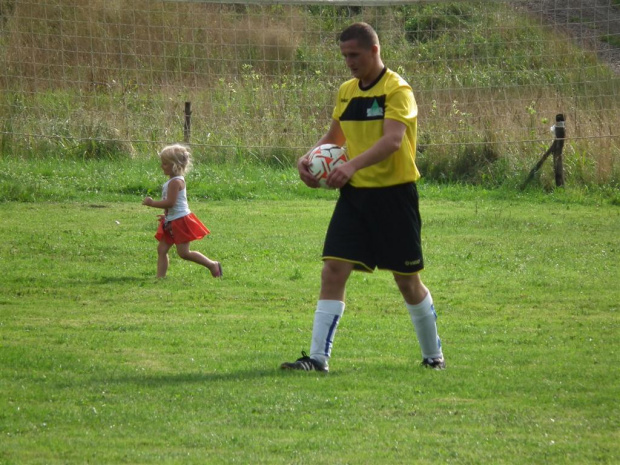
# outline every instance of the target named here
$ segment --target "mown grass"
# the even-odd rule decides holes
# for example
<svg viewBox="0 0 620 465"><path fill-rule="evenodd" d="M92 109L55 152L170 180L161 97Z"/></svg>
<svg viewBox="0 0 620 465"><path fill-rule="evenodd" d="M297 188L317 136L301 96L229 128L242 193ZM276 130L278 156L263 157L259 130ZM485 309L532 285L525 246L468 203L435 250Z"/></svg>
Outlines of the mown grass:
<svg viewBox="0 0 620 465"><path fill-rule="evenodd" d="M115 110L113 120L93 118L69 90L55 90L27 100L28 93L4 92L10 103L3 119L0 166L0 403L0 463L551 463L616 463L618 459L618 336L620 199L615 179L617 148L609 137L604 151L593 141L567 143L567 188L552 190L548 164L525 192L515 190L544 147L513 146L528 158L504 157L499 165L474 171L461 164L469 182L483 182L486 188L450 183L420 182L427 269L422 277L434 294L448 365L443 373L419 368L419 352L405 308L388 273L354 274L349 285L346 312L336 339L329 376L281 372L277 366L307 350L319 282L321 243L337 192L304 188L290 162L330 117L318 102L333 83L328 79L286 80L252 65L240 68L238 80L215 82L214 105L196 106L221 115L228 96L243 113L198 120L195 169L187 176L191 207L213 232L194 247L224 264L225 279L213 280L202 269L172 256L168 279L155 280L154 213L139 204L145 194L159 195L162 177L154 154L161 142L181 139L180 124L174 86L144 96L136 86L103 86L104 92L79 91L82 100ZM495 140L496 130L478 132L478 112L493 95L481 90L456 103L432 87L420 100L424 113L455 128L443 142L462 133L483 134L481 150ZM435 179L450 179L454 144L438 148L424 133L433 126L428 118L420 127L425 149L418 160ZM544 116L523 85L513 88L524 109L507 112L533 139ZM294 131L265 125L266 107L277 113L294 107ZM331 33L344 19L321 8L319 35L332 51ZM313 77L319 49L300 44L296 53ZM612 103L606 102L590 129L609 127ZM598 87L608 74L586 56L583 61ZM599 102L595 98L575 106L573 116ZM242 23L249 6L228 9ZM260 148L268 142L276 147L265 161ZM204 16L182 14L170 17L197 22ZM520 79L544 75L513 70ZM458 37L442 37L445 52ZM101 37L115 39L117 31L111 26ZM286 104L272 107L260 103L262 98ZM179 12L194 6L165 4ZM37 137L50 126L53 138ZM283 87L294 91L277 100ZM582 89L584 95L609 95ZM208 150L210 136L218 150Z"/></svg>
<svg viewBox="0 0 620 465"><path fill-rule="evenodd" d="M89 164L86 170L64 171L73 182L59 183L54 201L0 202L0 257L0 378L1 463L525 463L615 463L618 459L618 306L620 210L602 195L567 189L544 195L534 190L515 195L478 188L427 184L420 185L427 267L423 278L434 294L449 369L434 373L418 366L420 356L409 317L388 273L354 274L348 288L347 309L337 335L330 374L282 373L277 366L308 347L320 272L320 249L336 193L306 189L298 196L291 173L272 171L270 180L285 174L286 183L269 185L238 175L227 182L245 195L226 197L216 171L210 173L211 184L188 180L191 207L213 232L194 247L224 264L225 279L215 281L202 269L172 256L168 279L155 280L155 213L140 205L142 193L84 190L88 171L110 180L116 164ZM156 189L161 179L148 170L143 188ZM118 186L129 181L122 169L117 169Z"/></svg>

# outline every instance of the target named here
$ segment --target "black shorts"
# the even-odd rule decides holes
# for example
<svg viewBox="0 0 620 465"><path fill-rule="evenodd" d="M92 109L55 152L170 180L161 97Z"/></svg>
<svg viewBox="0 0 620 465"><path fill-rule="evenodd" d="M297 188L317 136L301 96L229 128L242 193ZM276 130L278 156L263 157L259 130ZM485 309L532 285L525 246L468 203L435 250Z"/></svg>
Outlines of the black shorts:
<svg viewBox="0 0 620 465"><path fill-rule="evenodd" d="M401 274L415 274L424 268L421 244L421 218L419 212L419 200L415 182L382 188L357 188L347 185L342 188L326 236L323 252L323 260L334 259L354 263L354 269L371 272L376 268L388 270Z"/></svg>

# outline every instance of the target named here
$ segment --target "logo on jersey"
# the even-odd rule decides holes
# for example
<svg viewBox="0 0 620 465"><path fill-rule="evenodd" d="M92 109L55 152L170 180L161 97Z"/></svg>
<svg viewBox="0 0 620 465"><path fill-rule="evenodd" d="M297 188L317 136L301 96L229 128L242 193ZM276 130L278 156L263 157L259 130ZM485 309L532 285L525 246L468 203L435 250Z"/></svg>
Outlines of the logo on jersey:
<svg viewBox="0 0 620 465"><path fill-rule="evenodd" d="M369 118L382 117L384 113L382 108L379 104L377 100L378 99L374 99L372 104L370 108L367 108L366 112L366 116Z"/></svg>

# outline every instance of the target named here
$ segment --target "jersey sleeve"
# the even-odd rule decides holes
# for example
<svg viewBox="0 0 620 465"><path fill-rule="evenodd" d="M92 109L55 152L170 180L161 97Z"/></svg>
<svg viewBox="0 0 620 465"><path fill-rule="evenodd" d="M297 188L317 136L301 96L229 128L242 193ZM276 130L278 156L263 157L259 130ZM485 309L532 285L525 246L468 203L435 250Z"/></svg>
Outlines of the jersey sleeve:
<svg viewBox="0 0 620 465"><path fill-rule="evenodd" d="M387 95L385 115L385 118L395 120L408 125L417 117L418 111L416 102L412 91L410 87L402 85L400 85Z"/></svg>
<svg viewBox="0 0 620 465"><path fill-rule="evenodd" d="M336 101L332 113L332 119L339 120L343 112L345 107L342 96L346 91L349 81L341 84L335 97Z"/></svg>

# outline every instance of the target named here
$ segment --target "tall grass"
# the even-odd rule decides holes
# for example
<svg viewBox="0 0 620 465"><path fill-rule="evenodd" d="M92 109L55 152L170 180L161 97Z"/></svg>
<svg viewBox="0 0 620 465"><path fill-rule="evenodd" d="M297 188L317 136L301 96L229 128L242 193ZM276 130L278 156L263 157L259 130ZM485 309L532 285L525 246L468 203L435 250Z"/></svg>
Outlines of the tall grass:
<svg viewBox="0 0 620 465"><path fill-rule="evenodd" d="M329 121L335 89L349 75L336 48L336 32L352 20L366 20L380 32L385 63L402 74L412 84L420 110L421 167L429 179L501 185L528 171L551 142L549 127L556 113L565 113L568 121L567 166L569 183L619 185L620 148L613 129L620 123L618 78L590 52L573 45L562 32L548 30L507 3L489 1L421 3L388 7L360 7L208 4L138 0L120 2L58 0L46 2L15 1L2 10L0 72L0 156L32 158L59 156L75 159L145 156L166 142L183 140L183 102L192 101L192 142L197 156L229 163L248 158L287 166L321 135ZM542 172L538 182L548 186L549 172Z"/></svg>
<svg viewBox="0 0 620 465"><path fill-rule="evenodd" d="M49 157L41 159L11 159L7 157L0 159L0 204L11 201L34 203L45 202L80 202L90 204L125 201L139 203L145 195L159 196L164 178L157 158L154 153L151 158L139 157L129 160L74 160L61 157ZM324 189L309 189L300 180L296 168L271 165L260 161L242 160L235 163L211 163L206 159L197 162L186 178L191 203L206 201L325 199L333 200L338 196L337 191ZM456 183L445 183L425 182L425 177L419 183L425 191L449 201L471 200L483 195L488 200L508 200L522 197L534 199L538 202L571 203L593 206L608 204L620 206L620 190L609 186L587 186L570 184L565 189L546 193L532 183L527 190L515 194L515 190L525 179L518 177L498 188L488 189Z"/></svg>

